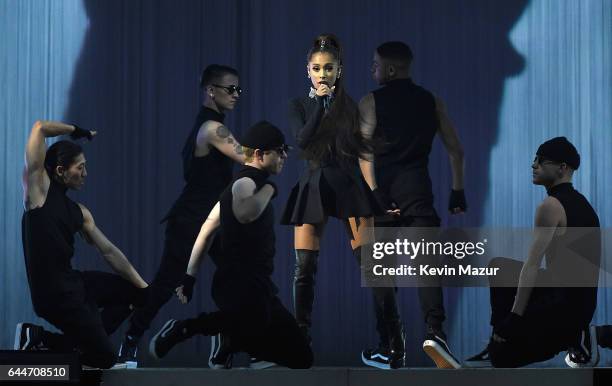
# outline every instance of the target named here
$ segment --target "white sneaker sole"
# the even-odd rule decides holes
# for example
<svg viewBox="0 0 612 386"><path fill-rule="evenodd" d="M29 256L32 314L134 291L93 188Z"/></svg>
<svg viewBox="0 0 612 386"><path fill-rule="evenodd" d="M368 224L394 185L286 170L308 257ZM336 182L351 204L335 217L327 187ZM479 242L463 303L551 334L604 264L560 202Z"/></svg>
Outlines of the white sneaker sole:
<svg viewBox="0 0 612 386"><path fill-rule="evenodd" d="M426 340L423 344L423 349L427 354L435 363L438 368L447 369L457 369L461 367L461 365L441 347L438 343L433 340Z"/></svg>
<svg viewBox="0 0 612 386"><path fill-rule="evenodd" d="M125 364L127 369L134 369L138 368L138 363L135 361L126 361Z"/></svg>

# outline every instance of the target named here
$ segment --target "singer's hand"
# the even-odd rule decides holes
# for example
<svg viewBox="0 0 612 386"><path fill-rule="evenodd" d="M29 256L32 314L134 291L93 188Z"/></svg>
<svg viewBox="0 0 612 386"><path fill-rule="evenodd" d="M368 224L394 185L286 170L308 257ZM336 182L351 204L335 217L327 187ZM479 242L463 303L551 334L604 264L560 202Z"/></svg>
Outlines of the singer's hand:
<svg viewBox="0 0 612 386"><path fill-rule="evenodd" d="M332 94L335 88L335 86L334 86L330 88L327 84L321 83L320 82L319 86L316 91L316 95L320 97L324 96L328 96Z"/></svg>

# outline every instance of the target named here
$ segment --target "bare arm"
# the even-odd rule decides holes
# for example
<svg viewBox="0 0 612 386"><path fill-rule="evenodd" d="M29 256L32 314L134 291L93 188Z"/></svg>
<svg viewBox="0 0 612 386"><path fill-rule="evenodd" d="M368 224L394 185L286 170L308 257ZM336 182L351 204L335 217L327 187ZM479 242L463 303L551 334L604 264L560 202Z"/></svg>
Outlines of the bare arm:
<svg viewBox="0 0 612 386"><path fill-rule="evenodd" d="M79 203L84 218L83 231L83 236L88 243L95 246L96 248L114 270L118 274L138 288L146 288L148 285L142 278L125 256L102 232L95 224L93 217L88 209Z"/></svg>
<svg viewBox="0 0 612 386"><path fill-rule="evenodd" d="M213 208L203 224L193 247L187 269L187 274L196 277L202 258L207 250L210 248L216 232L220 224L220 205L218 202Z"/></svg>
<svg viewBox="0 0 612 386"><path fill-rule="evenodd" d="M561 220L564 215L564 210L559 201L551 197L547 197L536 210L534 236L530 247L528 259L523 266L520 274L517 292L514 303L511 311L522 316L528 304L531 293L536 282L537 276L544 254L550 243L555 233L556 227L560 224Z"/></svg>
<svg viewBox="0 0 612 386"><path fill-rule="evenodd" d="M222 153L236 162L242 165L245 161L245 157L242 150L242 147L232 134L228 128L219 122L213 121L208 121L203 124L198 133L197 144L198 148L205 147L209 145L214 147ZM195 151L198 152L199 148Z"/></svg>
<svg viewBox="0 0 612 386"><path fill-rule="evenodd" d="M268 184L264 185L260 190L256 192L256 186L254 181L247 177L243 177L234 182L232 186L232 211L239 222L243 224L249 223L255 221L263 212L274 194L274 188Z"/></svg>
<svg viewBox="0 0 612 386"><path fill-rule="evenodd" d="M449 157L452 174L452 190L462 190L464 187L464 152L455 128L448 116L445 104L438 98L436 98L436 109L439 122L438 133L448 153Z"/></svg>
<svg viewBox="0 0 612 386"><path fill-rule="evenodd" d="M44 139L72 133L75 129L75 126L53 121L39 121L35 122L32 128L26 145L25 154L25 166L23 175L24 189L24 200L27 209L34 208L43 205L49 183L49 179L47 174L44 169L44 163L47 147Z"/></svg>

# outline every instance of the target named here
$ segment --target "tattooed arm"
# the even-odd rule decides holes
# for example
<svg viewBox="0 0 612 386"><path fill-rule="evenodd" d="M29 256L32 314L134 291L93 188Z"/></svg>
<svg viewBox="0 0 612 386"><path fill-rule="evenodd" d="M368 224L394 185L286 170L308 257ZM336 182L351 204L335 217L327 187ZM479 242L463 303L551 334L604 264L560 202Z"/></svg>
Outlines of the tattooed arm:
<svg viewBox="0 0 612 386"><path fill-rule="evenodd" d="M196 156L201 156L207 154L210 146L214 147L228 157L240 164L244 163L245 159L240 143L235 138L226 126L219 122L213 121L207 121L202 126L198 134L197 143Z"/></svg>

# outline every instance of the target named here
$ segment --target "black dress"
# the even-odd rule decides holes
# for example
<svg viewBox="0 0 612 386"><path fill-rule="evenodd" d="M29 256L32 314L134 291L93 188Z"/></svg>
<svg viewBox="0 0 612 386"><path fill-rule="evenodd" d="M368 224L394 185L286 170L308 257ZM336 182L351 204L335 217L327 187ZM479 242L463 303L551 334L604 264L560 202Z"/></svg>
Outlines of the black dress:
<svg viewBox="0 0 612 386"><path fill-rule="evenodd" d="M281 218L281 224L289 225L315 224L324 222L327 216L343 219L354 217L370 217L382 213L356 162L349 167L343 166L332 156L319 163L307 160L307 165L297 184L293 187ZM307 149L310 140L316 132L325 113L322 98L306 96L289 101L289 125L295 136L297 145L302 149Z"/></svg>

